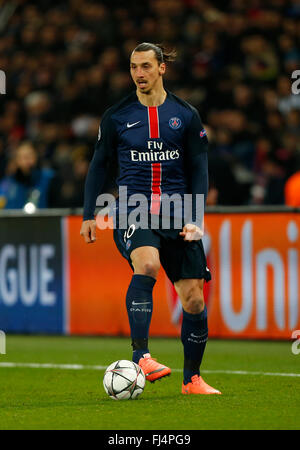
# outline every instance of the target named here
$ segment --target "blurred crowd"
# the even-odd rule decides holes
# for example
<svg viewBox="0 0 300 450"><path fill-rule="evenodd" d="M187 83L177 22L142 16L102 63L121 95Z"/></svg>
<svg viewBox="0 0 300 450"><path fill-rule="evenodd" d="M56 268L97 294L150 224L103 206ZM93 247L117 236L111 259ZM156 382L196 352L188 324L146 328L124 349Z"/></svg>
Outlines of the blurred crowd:
<svg viewBox="0 0 300 450"><path fill-rule="evenodd" d="M292 94L292 73L300 68L300 0L147 0L139 1L79 0L0 1L0 69L6 73L6 95L0 95L0 207L19 208L31 198L40 207L82 207L84 182L93 152L101 116L105 109L133 90L134 86L130 78L128 58L133 48L140 42L161 42L177 49L178 59L169 65L165 78L165 87L198 108L210 140L209 161L210 188L208 198L208 204L230 205L281 204L287 203L287 182L296 177L299 185L300 159L300 95ZM107 189L113 188L108 177Z"/></svg>

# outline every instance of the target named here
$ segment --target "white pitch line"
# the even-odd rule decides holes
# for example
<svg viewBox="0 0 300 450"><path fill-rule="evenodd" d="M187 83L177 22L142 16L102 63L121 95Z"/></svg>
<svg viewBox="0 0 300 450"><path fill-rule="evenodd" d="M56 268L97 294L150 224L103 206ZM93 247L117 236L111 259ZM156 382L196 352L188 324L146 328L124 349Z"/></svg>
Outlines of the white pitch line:
<svg viewBox="0 0 300 450"><path fill-rule="evenodd" d="M52 369L73 370L105 370L107 366L90 365L72 364L64 364L42 363L23 363L7 362L4 362L0 363L0 369L1 367L8 368L33 368Z"/></svg>
<svg viewBox="0 0 300 450"><path fill-rule="evenodd" d="M6 362L0 362L0 368L26 368L49 369L74 370L105 370L107 366L97 365L68 364L39 363L28 363ZM217 373L221 374L244 375L265 376L293 377L300 377L300 373L292 373L270 372L249 371L239 370L203 370L200 372L206 373L217 374ZM172 369L173 372L182 372L182 369Z"/></svg>

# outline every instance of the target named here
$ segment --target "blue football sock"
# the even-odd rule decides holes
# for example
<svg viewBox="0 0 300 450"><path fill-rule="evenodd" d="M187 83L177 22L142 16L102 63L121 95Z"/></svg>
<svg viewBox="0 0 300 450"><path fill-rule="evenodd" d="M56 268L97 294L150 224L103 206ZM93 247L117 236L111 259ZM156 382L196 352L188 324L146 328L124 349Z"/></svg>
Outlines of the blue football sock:
<svg viewBox="0 0 300 450"><path fill-rule="evenodd" d="M200 367L208 338L207 313L206 305L200 314L190 314L183 310L183 316L181 334L181 338L184 348L184 369L183 373L184 377L184 385L191 381L191 377L195 375L200 375Z"/></svg>
<svg viewBox="0 0 300 450"><path fill-rule="evenodd" d="M146 353L149 353L148 342L149 329L152 315L153 304L152 293L156 280L150 276L142 275L133 275L132 279L127 292L126 299L126 304L129 321L131 332L133 351L133 361L137 363L142 356Z"/></svg>

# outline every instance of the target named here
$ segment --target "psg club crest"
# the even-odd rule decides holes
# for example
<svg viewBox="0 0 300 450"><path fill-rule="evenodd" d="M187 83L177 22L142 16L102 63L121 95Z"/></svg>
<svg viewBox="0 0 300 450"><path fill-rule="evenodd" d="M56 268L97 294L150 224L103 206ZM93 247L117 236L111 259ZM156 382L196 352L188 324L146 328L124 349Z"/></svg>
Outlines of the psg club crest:
<svg viewBox="0 0 300 450"><path fill-rule="evenodd" d="M181 121L182 120L176 117L174 117L169 120L169 126L173 129L178 129L180 128L182 123Z"/></svg>

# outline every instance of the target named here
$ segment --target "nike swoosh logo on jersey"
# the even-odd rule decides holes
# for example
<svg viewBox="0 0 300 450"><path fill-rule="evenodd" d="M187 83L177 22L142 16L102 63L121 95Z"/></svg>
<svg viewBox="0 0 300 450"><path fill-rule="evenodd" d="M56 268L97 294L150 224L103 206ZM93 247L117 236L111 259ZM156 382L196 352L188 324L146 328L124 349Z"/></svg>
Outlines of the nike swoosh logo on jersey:
<svg viewBox="0 0 300 450"><path fill-rule="evenodd" d="M143 305L148 304L151 302L147 302L137 303L133 301L132 304L134 306L139 305Z"/></svg>
<svg viewBox="0 0 300 450"><path fill-rule="evenodd" d="M141 122L139 121L137 122L136 122L132 124L127 123L127 128L130 128L138 124L139 123Z"/></svg>
<svg viewBox="0 0 300 450"><path fill-rule="evenodd" d="M192 332L190 336L196 338L200 338L206 336L206 334L205 334L198 336L193 333Z"/></svg>

